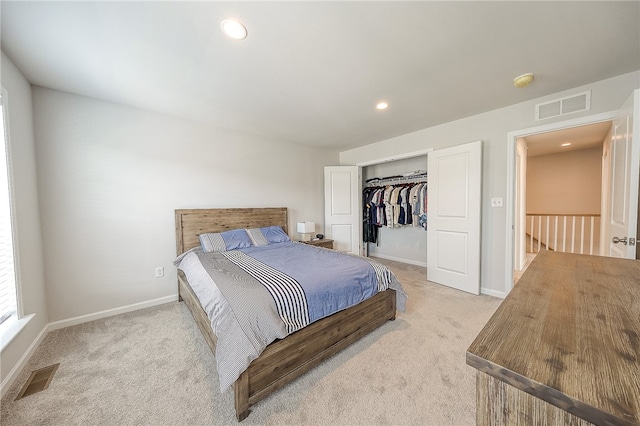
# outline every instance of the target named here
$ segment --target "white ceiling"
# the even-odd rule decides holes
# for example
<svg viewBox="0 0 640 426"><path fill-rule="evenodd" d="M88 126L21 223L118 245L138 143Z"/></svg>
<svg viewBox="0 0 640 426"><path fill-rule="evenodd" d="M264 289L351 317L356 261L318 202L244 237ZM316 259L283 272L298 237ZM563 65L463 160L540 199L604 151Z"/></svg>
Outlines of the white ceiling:
<svg viewBox="0 0 640 426"><path fill-rule="evenodd" d="M581 126L528 136L523 139L527 142L527 157L572 151L600 147L602 147L604 140L612 125L613 124L609 121L586 125ZM572 144L563 148L563 143L569 143Z"/></svg>
<svg viewBox="0 0 640 426"><path fill-rule="evenodd" d="M540 2L530 1L492 2L166 2L18 2L1 1L1 47L32 84L133 106L280 140L341 149L363 145L640 69L640 2ZM220 31L220 21L231 16L243 20L250 35L243 41L228 40ZM513 77L532 71L537 77L532 85L521 90L512 86ZM376 111L374 105L383 98L391 105L385 112Z"/></svg>

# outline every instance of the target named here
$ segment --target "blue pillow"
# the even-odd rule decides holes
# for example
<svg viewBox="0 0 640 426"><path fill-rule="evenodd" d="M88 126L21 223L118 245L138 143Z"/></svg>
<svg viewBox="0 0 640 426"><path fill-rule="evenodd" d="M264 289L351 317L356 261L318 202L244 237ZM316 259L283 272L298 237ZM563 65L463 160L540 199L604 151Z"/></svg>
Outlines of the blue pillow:
<svg viewBox="0 0 640 426"><path fill-rule="evenodd" d="M270 244L290 241L290 238L288 236L280 226L270 226L268 227L259 228L261 232L269 243Z"/></svg>
<svg viewBox="0 0 640 426"><path fill-rule="evenodd" d="M203 251L208 252L217 252L250 247L252 246L252 242L247 232L243 229L238 229L217 233L210 233L200 234L199 237Z"/></svg>

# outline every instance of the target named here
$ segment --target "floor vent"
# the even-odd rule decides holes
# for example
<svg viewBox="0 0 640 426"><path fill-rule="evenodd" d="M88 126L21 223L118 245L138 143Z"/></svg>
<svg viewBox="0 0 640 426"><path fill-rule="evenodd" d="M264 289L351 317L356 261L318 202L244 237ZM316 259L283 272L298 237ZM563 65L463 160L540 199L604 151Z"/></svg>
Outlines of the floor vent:
<svg viewBox="0 0 640 426"><path fill-rule="evenodd" d="M587 91L582 93L544 103L538 104L535 107L535 120L537 121L547 119L577 112L590 110L591 91Z"/></svg>
<svg viewBox="0 0 640 426"><path fill-rule="evenodd" d="M33 371L20 392L16 398L17 401L22 398L44 390L48 387L60 363L58 363L38 370Z"/></svg>

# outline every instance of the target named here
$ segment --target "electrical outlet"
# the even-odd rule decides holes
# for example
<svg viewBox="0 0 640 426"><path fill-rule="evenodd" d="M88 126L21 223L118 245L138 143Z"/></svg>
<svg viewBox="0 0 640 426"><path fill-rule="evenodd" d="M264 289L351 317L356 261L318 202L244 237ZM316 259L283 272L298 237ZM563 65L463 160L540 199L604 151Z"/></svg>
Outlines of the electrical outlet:
<svg viewBox="0 0 640 426"><path fill-rule="evenodd" d="M164 267L156 267L155 270L155 276L156 278L163 277L164 275Z"/></svg>
<svg viewBox="0 0 640 426"><path fill-rule="evenodd" d="M491 206L494 207L503 207L503 198L492 198L491 201Z"/></svg>

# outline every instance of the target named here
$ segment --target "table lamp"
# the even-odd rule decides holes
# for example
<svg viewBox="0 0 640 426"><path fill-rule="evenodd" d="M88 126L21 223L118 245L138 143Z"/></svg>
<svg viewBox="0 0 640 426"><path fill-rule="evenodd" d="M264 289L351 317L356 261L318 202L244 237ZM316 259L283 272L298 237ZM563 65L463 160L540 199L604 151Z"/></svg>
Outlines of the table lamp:
<svg viewBox="0 0 640 426"><path fill-rule="evenodd" d="M297 222L297 230L300 235L300 241L311 241L312 236L315 232L315 222L308 222Z"/></svg>

